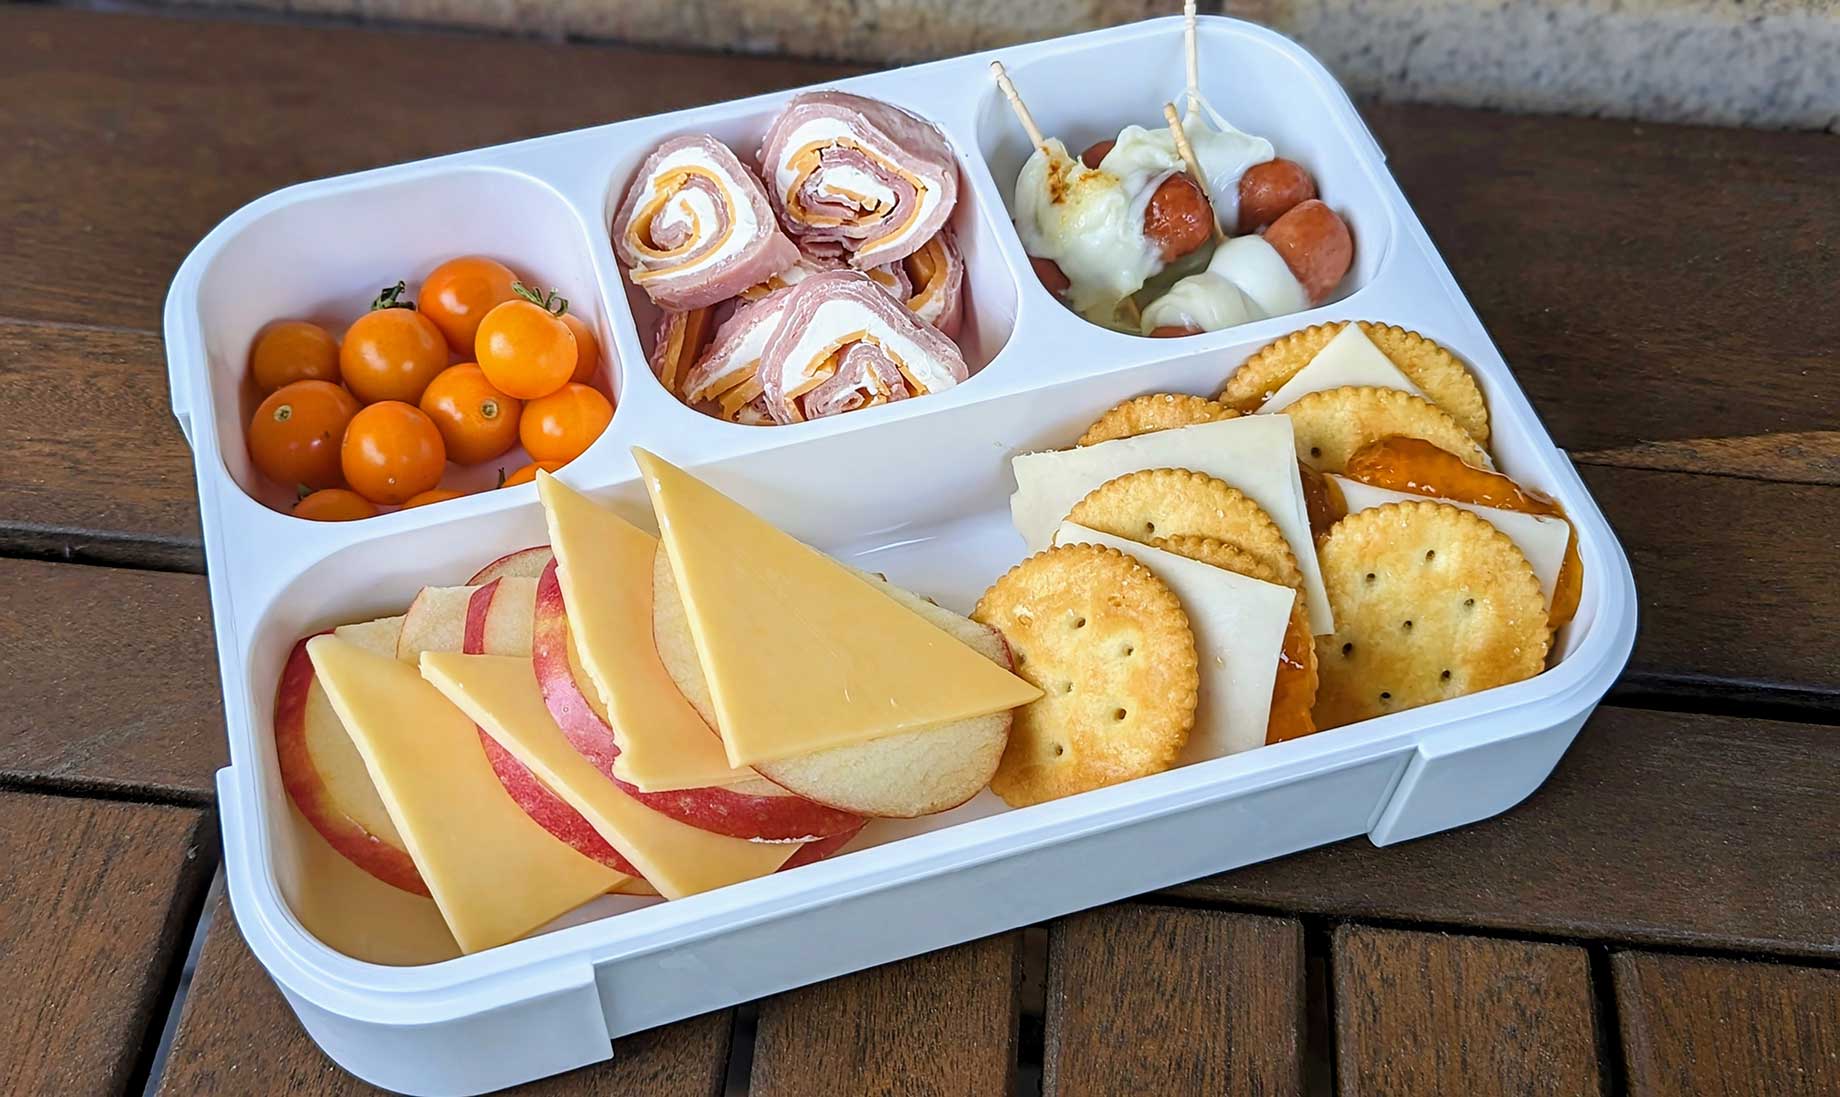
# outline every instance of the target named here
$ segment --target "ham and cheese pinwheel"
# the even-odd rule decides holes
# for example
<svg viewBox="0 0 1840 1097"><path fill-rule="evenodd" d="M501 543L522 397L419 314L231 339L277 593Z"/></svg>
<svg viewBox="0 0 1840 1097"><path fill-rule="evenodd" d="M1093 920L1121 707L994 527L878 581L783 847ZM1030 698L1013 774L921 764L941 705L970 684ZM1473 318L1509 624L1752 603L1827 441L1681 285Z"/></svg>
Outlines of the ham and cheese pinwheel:
<svg viewBox="0 0 1840 1097"><path fill-rule="evenodd" d="M759 181L743 166L731 150L709 135L687 135L664 142L646 159L626 195L612 226L616 251L630 269L630 277L662 309L682 311L715 304L792 266L799 258L798 249L779 228Z"/></svg>
<svg viewBox="0 0 1840 1097"><path fill-rule="evenodd" d="M709 340L710 331L715 324L716 308L707 306L682 312L662 312L655 326L650 361L653 371L667 390L675 395L679 394L686 376Z"/></svg>
<svg viewBox="0 0 1840 1097"><path fill-rule="evenodd" d="M757 300L743 305L719 327L707 351L684 378L680 397L691 406L714 405L714 414L734 422L751 405L764 414L759 366L769 339L777 329L796 285L776 289Z"/></svg>
<svg viewBox="0 0 1840 1097"><path fill-rule="evenodd" d="M962 322L962 306L965 265L952 230L947 226L912 254L899 261L867 269L865 273L920 317L954 339ZM792 267L742 292L742 299L754 302L781 288L797 284L818 273L847 268L845 260L822 250L802 251L800 258Z"/></svg>
<svg viewBox="0 0 1840 1097"><path fill-rule="evenodd" d="M809 249L813 244L837 244L849 252L849 265L862 270L896 262L917 251L943 227L955 204L958 190L957 165L951 146L936 126L890 104L840 92L823 91L796 96L770 126L757 156L783 227Z"/></svg>
<svg viewBox="0 0 1840 1097"><path fill-rule="evenodd" d="M768 413L779 423L797 422L948 389L968 377L968 368L954 342L917 316L866 275L851 270L820 273L785 291L781 315L760 357L758 372Z"/></svg>
<svg viewBox="0 0 1840 1097"><path fill-rule="evenodd" d="M947 226L899 264L911 284L904 299L908 307L921 319L931 324L949 338L956 338L962 321L962 306L965 265L952 230Z"/></svg>

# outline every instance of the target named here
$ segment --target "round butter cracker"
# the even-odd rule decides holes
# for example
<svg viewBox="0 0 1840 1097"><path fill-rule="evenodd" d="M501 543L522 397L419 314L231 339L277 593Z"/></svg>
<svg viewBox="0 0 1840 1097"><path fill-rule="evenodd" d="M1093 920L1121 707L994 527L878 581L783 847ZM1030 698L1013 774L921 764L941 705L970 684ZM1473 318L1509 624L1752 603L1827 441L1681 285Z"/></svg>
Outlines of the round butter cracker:
<svg viewBox="0 0 1840 1097"><path fill-rule="evenodd" d="M1352 386L1307 394L1279 412L1292 420L1299 459L1321 473L1340 473L1354 452L1383 437L1404 436L1422 439L1481 469L1493 468L1486 451L1452 418L1429 402L1400 390Z"/></svg>
<svg viewBox="0 0 1840 1097"><path fill-rule="evenodd" d="M1000 631L1010 648L1018 675L1039 687L1045 696L1015 711L1010 738L990 787L1010 805L1020 807L1106 786L1168 769L1185 745L1194 720L1200 683L1195 638L1180 600L1147 567L1117 550L1087 543L1050 548L1016 565L985 592L971 618Z"/></svg>
<svg viewBox="0 0 1840 1097"><path fill-rule="evenodd" d="M1316 638L1321 679L1314 718L1320 727L1334 727L1526 679L1542 672L1551 640L1543 594L1530 564L1512 540L1480 517L1455 507L1429 501L1386 504L1342 518L1319 544L1321 566L1336 625L1334 634Z"/></svg>
<svg viewBox="0 0 1840 1097"><path fill-rule="evenodd" d="M1434 403L1460 424L1479 444L1486 446L1491 435L1486 402L1476 381L1464 364L1445 348L1417 333L1397 326L1358 321L1363 332L1386 357ZM1283 336L1257 351L1229 378L1217 399L1223 404L1247 414L1255 411L1310 362L1345 326L1345 321L1317 325Z"/></svg>
<svg viewBox="0 0 1840 1097"><path fill-rule="evenodd" d="M1067 518L1091 529L1147 544L1155 539L1187 535L1213 538L1248 553L1277 575L1276 583L1298 589L1303 582L1294 552L1271 517L1254 501L1224 482L1202 473L1183 469L1151 469L1124 474L1096 488L1074 506Z"/></svg>
<svg viewBox="0 0 1840 1097"><path fill-rule="evenodd" d="M1239 417L1240 412L1209 399L1183 394L1156 393L1135 397L1111 408L1089 427L1075 445L1084 446L1166 430Z"/></svg>

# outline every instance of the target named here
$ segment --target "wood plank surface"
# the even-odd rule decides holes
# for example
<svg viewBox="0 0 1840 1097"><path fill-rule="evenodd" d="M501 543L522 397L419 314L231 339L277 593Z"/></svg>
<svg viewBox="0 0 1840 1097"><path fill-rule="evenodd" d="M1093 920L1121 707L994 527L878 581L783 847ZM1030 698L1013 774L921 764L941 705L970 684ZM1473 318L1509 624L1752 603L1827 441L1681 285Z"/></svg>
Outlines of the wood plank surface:
<svg viewBox="0 0 1840 1097"><path fill-rule="evenodd" d="M227 762L227 748L206 582L202 576L0 559L0 663L10 675L5 705L0 706L0 783L40 784L81 791L106 790L207 803L211 798L215 770Z"/></svg>
<svg viewBox="0 0 1840 1097"><path fill-rule="evenodd" d="M1368 103L1362 112L1389 155L1389 166L1553 434L1567 449L1606 450L1671 440L1833 430L1840 421L1840 388L1826 380L1840 364L1840 311L1829 306L1840 268L1840 149L1831 136L1505 114L1445 107Z"/></svg>
<svg viewBox="0 0 1840 1097"><path fill-rule="evenodd" d="M1345 1097L1595 1097L1602 1093L1589 961L1582 947L1343 925L1334 933L1332 963L1339 1093Z"/></svg>
<svg viewBox="0 0 1840 1097"><path fill-rule="evenodd" d="M1020 935L1012 933L988 938L794 990L761 1002L748 1094L753 1097L977 1097L1010 1092L1016 1060Z"/></svg>
<svg viewBox="0 0 1840 1097"><path fill-rule="evenodd" d="M1840 1092L1840 971L1773 964L1628 952L1611 957L1630 1097L1829 1097Z"/></svg>
<svg viewBox="0 0 1840 1097"><path fill-rule="evenodd" d="M344 1072L313 1043L239 934L227 900L219 899L160 1085L161 1097L235 1097L256 1092L305 1097L341 1097L384 1093ZM615 1041L613 1060L503 1092L538 1097L719 1097L726 1068L733 1014L723 1010Z"/></svg>
<svg viewBox="0 0 1840 1097"><path fill-rule="evenodd" d="M157 329L167 284L185 254L219 220L256 197L289 183L819 81L854 70L831 64L757 58L701 56L479 36L8 6L0 9L0 131L31 154L0 159L0 206L17 255L33 257L0 270L0 316Z"/></svg>
<svg viewBox="0 0 1840 1097"><path fill-rule="evenodd" d="M14 550L69 559L202 571L203 565L191 452L171 411L161 340L154 334L74 325L0 322L0 442L10 459L9 475L0 479L0 544ZM0 9L0 27L8 20L7 9Z"/></svg>
<svg viewBox="0 0 1840 1097"><path fill-rule="evenodd" d="M1275 1097L1303 1092L1304 957L1302 924L1292 919L1121 903L1060 920L1051 925L1045 1025L1044 1094L1053 1097L1114 1094L1253 1094Z"/></svg>
<svg viewBox="0 0 1840 1097"><path fill-rule="evenodd" d="M1840 555L1840 487L1767 482L1742 478L1585 466L1579 469L1630 558L1639 604L1637 645L1621 689L1642 691L1644 700L1690 691L1695 700L1767 701L1771 692L1789 694L1806 718L1840 719L1840 656L1831 640L1840 616L1840 583L1819 563Z"/></svg>
<svg viewBox="0 0 1840 1097"><path fill-rule="evenodd" d="M1833 826L1834 804L1840 802L1840 731L1834 727L1601 707L1543 787L1515 809L1470 827L1379 850L1360 838L1175 888L1176 896L1284 911L1470 926L1581 938L1831 957L1839 955L1840 831Z"/></svg>
<svg viewBox="0 0 1840 1097"><path fill-rule="evenodd" d="M11 1094L79 1094L117 1092L130 1083L150 1032L156 1037L162 995L182 956L215 849L215 833L209 817L198 809L97 801L0 791L0 987L0 1092Z"/></svg>

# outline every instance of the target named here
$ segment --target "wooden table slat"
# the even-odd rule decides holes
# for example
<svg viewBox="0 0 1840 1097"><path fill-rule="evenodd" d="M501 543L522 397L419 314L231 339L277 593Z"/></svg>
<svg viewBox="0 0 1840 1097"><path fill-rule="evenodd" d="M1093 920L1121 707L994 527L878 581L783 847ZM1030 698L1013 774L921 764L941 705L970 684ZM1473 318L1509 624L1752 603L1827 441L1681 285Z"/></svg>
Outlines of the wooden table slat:
<svg viewBox="0 0 1840 1097"><path fill-rule="evenodd" d="M1840 732L1833 727L1600 707L1545 785L1520 806L1474 826L1383 849L1356 839L1175 888L1176 896L1294 912L1469 926L1580 938L1831 957L1839 954L1835 865L1840 865L1840 832L1833 826L1834 804L1840 801Z"/></svg>
<svg viewBox="0 0 1840 1097"><path fill-rule="evenodd" d="M314 1044L238 933L228 901L219 899L160 1084L161 1097L236 1097L256 1091L297 1097L352 1097L384 1093L340 1069ZM614 1041L614 1059L504 1092L535 1097L720 1097L729 1056L733 1012L719 1011Z"/></svg>
<svg viewBox="0 0 1840 1097"><path fill-rule="evenodd" d="M215 841L209 816L194 808L108 802L0 791L0 987L0 1092L15 1094L116 1093L128 1084L147 1042L158 1037L160 998L189 941L192 917L208 879Z"/></svg>
<svg viewBox="0 0 1840 1097"><path fill-rule="evenodd" d="M1301 1094L1303 1086L1304 963L1302 926L1297 920L1135 904L1121 904L1062 919L1051 926L1044 1053L1044 1094L1048 1097L1120 1093Z"/></svg>
<svg viewBox="0 0 1840 1097"><path fill-rule="evenodd" d="M535 39L138 13L111 13L0 7L0 129L29 154L0 159L0 201L15 254L33 259L0 269L0 317L89 323L158 331L167 285L185 255L218 221L261 195L296 182L831 79L861 70L838 64L541 42ZM556 95L506 94L504 88L555 88Z"/></svg>
<svg viewBox="0 0 1840 1097"><path fill-rule="evenodd" d="M150 333L0 321L0 440L9 456L10 472L0 484L0 549L86 561L202 570L202 549L191 453L171 409L161 339ZM0 9L0 28L6 24L6 9Z"/></svg>
<svg viewBox="0 0 1840 1097"><path fill-rule="evenodd" d="M1013 1083L1019 1010L1020 934L1010 933L927 954L792 991L760 1002L749 1097L949 1097L1007 1093Z"/></svg>
<svg viewBox="0 0 1840 1097"><path fill-rule="evenodd" d="M1630 1097L1829 1097L1840 1092L1840 971L1751 962L1628 952L1611 957Z"/></svg>
<svg viewBox="0 0 1840 1097"><path fill-rule="evenodd" d="M10 674L5 706L0 706L0 780L209 802L214 772L228 760L206 581L202 576L0 559L0 663Z"/></svg>
<svg viewBox="0 0 1840 1097"><path fill-rule="evenodd" d="M1840 261L1840 146L1830 134L1662 125L1616 120L1523 115L1449 107L1369 103L1361 111L1388 154L1389 167L1556 440L1573 451L1618 450L1675 441L1832 431L1840 420L1840 387L1825 381L1840 364L1840 311L1830 307Z"/></svg>
<svg viewBox="0 0 1840 1097"><path fill-rule="evenodd" d="M1588 955L1579 947L1344 925L1334 933L1332 963L1339 1093L1350 1097L1599 1097L1601 1084L1593 997Z"/></svg>

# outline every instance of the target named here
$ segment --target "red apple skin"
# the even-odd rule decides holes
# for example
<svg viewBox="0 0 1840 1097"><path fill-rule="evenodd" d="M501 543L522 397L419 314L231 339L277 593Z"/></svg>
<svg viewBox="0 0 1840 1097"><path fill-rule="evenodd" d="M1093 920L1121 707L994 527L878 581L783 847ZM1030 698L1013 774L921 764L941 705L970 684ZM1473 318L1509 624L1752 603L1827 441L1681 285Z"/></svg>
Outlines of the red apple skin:
<svg viewBox="0 0 1840 1097"><path fill-rule="evenodd" d="M616 785L649 808L689 825L730 837L769 841L807 841L858 831L864 823L863 817L814 803L791 794L756 795L720 786L647 793L613 775L613 762L621 750L612 731L587 700L571 666L569 624L553 559L538 582L533 638L533 662L546 705L571 745Z"/></svg>
<svg viewBox="0 0 1840 1097"><path fill-rule="evenodd" d="M306 650L308 636L295 644L285 665L277 689L274 724L278 770L286 792L299 811L333 849L372 876L403 891L426 897L430 894L407 851L382 840L360 827L333 804L308 752L305 722L308 693L315 681L315 672Z"/></svg>
<svg viewBox="0 0 1840 1097"><path fill-rule="evenodd" d="M483 750L495 774L510 797L525 813L553 836L585 856L613 870L630 876L641 877L635 867L604 839L582 815L544 784L524 765L485 731L476 725ZM468 601L463 653L483 655L487 612L500 580L495 578L475 591Z"/></svg>
<svg viewBox="0 0 1840 1097"><path fill-rule="evenodd" d="M471 586L483 585L497 578L516 576L537 578L554 555L548 545L537 545L507 553L483 567L464 584Z"/></svg>
<svg viewBox="0 0 1840 1097"><path fill-rule="evenodd" d="M777 871L782 872L802 865L814 863L828 858L836 853L856 836L867 823L866 818L853 829L803 844Z"/></svg>

